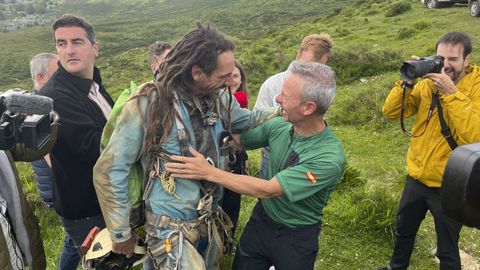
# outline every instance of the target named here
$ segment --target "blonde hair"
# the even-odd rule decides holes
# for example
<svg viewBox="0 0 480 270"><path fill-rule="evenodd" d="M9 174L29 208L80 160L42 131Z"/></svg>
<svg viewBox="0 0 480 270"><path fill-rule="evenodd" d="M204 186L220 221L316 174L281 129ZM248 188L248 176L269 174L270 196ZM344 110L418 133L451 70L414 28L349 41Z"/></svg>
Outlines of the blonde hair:
<svg viewBox="0 0 480 270"><path fill-rule="evenodd" d="M317 60L320 60L325 54L330 53L331 55L333 48L333 42L329 34L323 33L319 33L321 34L312 34L304 37L303 39L298 53L300 53L312 47L314 51L314 55Z"/></svg>

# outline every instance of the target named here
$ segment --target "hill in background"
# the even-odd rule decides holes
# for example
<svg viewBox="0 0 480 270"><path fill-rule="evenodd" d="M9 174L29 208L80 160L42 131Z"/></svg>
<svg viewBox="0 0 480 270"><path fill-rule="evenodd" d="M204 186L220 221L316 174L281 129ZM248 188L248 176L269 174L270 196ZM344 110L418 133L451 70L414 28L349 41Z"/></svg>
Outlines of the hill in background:
<svg viewBox="0 0 480 270"><path fill-rule="evenodd" d="M133 80L140 83L150 79L146 57L146 47L157 39L174 43L185 33L194 28L197 22L209 23L235 40L237 45L236 56L246 67L250 86L252 105L260 85L268 76L285 69L292 59L303 36L310 33L327 32L334 38L334 54L330 63L337 75L338 95L328 115L328 122L344 144L347 154L348 170L325 211L316 269L373 269L386 264L392 249L394 216L404 182L405 168L404 160L408 141L401 132L398 124L385 121L381 114L381 106L394 81L398 79L401 62L413 54L421 56L433 55L436 40L447 31L465 31L471 35L473 42L472 62L480 62L480 33L474 29L479 19L470 17L466 6L430 10L423 7L419 1L372 0L342 1L329 0L269 1L231 0L112 1L60 1L46 15L55 18L64 13L81 14L94 25L101 47L98 63L109 91L115 96ZM49 25L24 28L18 31L0 33L0 83L4 90L14 87L32 88L27 67L30 57L41 51L54 51L53 38ZM42 232L49 257L49 269L54 269L61 244L61 233L55 216L38 202L31 171L26 164L21 166L22 177L42 224ZM430 216L419 231L410 269L426 270L439 268L430 252L435 248L434 226ZM477 230L463 229L460 248L480 259L480 235ZM255 200L247 197L243 201L241 229ZM252 152L250 162L251 172L256 173L259 156L257 152Z"/></svg>

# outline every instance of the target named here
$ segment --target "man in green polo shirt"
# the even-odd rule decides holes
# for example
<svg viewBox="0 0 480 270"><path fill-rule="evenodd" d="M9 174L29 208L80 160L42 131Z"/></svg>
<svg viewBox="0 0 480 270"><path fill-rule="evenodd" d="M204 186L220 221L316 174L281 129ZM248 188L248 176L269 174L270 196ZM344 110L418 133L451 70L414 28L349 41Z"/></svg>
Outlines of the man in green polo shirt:
<svg viewBox="0 0 480 270"><path fill-rule="evenodd" d="M259 178L243 175L237 175L212 167L202 155L190 148L193 157L172 156L175 163L167 163L166 168L175 177L204 180L219 184L236 192L260 198L242 234L233 263L233 269L267 269L273 264L277 270L288 269L313 269L318 249L318 240L324 208L334 188L343 174L345 162L345 157L342 145L324 120L324 116L335 95L335 85L334 72L327 66L316 63L302 63L295 60L289 67L281 93L275 98L284 110L283 117L277 117L254 129L247 131L241 135L241 143L248 149L270 146L271 152L268 168L268 181Z"/></svg>

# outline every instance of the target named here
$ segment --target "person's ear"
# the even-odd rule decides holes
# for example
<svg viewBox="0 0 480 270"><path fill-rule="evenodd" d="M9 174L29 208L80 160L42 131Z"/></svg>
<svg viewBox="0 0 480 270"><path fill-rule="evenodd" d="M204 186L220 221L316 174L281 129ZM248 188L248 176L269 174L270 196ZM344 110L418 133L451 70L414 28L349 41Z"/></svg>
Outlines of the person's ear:
<svg viewBox="0 0 480 270"><path fill-rule="evenodd" d="M299 61L298 60L302 57L302 50L301 49L297 52L295 60Z"/></svg>
<svg viewBox="0 0 480 270"><path fill-rule="evenodd" d="M37 74L36 74L35 78L36 82L40 84L40 85L44 85L42 84L47 83L43 81L45 80L44 79L45 77L43 74L39 73Z"/></svg>
<svg viewBox="0 0 480 270"><path fill-rule="evenodd" d="M95 56L96 57L98 57L99 53L100 44L98 42L94 42L93 45Z"/></svg>
<svg viewBox="0 0 480 270"><path fill-rule="evenodd" d="M469 61L470 55L469 53L465 58L464 61L464 67L467 67L469 65Z"/></svg>
<svg viewBox="0 0 480 270"><path fill-rule="evenodd" d="M193 65L192 68L192 72L191 70L193 80L196 81L198 81L202 79L204 75L204 73L201 68L197 65Z"/></svg>
<svg viewBox="0 0 480 270"><path fill-rule="evenodd" d="M316 109L317 109L317 105L312 101L308 101L304 103L306 104L305 105L304 114L306 115L310 115L314 113L315 113Z"/></svg>

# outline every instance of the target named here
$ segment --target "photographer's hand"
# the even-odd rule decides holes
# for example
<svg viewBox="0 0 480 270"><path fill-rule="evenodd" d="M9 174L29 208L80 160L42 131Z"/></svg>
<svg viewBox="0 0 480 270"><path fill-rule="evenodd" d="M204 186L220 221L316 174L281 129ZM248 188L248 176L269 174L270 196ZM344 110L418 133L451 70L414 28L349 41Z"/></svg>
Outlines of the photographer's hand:
<svg viewBox="0 0 480 270"><path fill-rule="evenodd" d="M451 78L445 71L445 67L443 67L441 73L429 73L424 76L424 78L427 78L432 80L437 90L441 92L444 95L450 95L456 93L458 90Z"/></svg>
<svg viewBox="0 0 480 270"><path fill-rule="evenodd" d="M413 88L416 83L418 78L413 78L415 79L410 79L406 81L407 85L406 83L407 88ZM410 58L411 61L417 61L421 58L419 56L413 55Z"/></svg>

